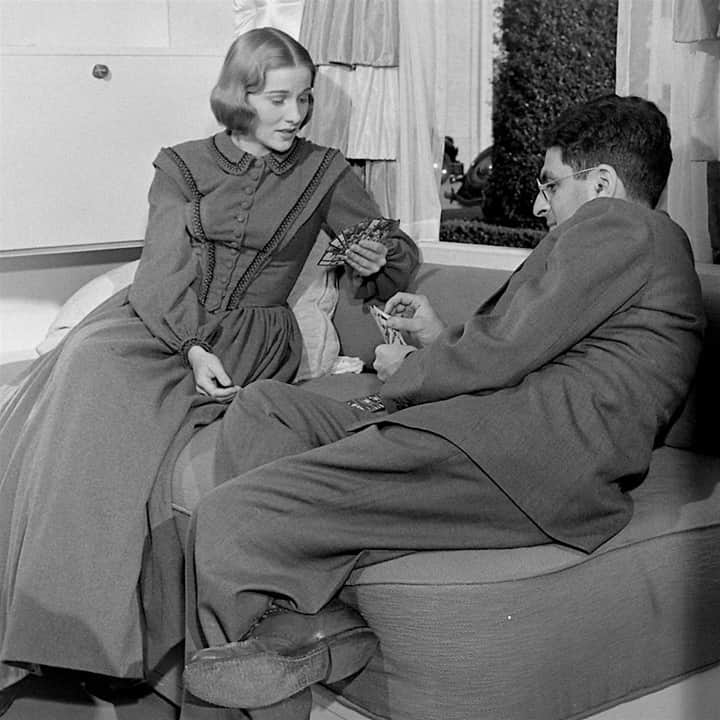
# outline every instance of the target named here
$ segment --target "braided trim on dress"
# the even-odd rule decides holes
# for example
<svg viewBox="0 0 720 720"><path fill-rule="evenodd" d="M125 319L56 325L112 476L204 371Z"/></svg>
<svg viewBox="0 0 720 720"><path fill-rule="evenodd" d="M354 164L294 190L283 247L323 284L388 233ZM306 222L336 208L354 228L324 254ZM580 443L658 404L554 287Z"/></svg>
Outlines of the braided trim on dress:
<svg viewBox="0 0 720 720"><path fill-rule="evenodd" d="M216 265L216 248L215 244L211 242L207 242L205 245L207 249L207 270L204 274L203 281L200 290L199 297L199 301L202 306L205 306L214 274Z"/></svg>
<svg viewBox="0 0 720 720"><path fill-rule="evenodd" d="M226 157L218 147L213 136L208 139L209 149L222 169L233 175L240 175L246 173L255 158L252 154L245 152L239 161L233 161ZM270 153L262 157L270 170L276 174L281 175L287 172L295 165L301 146L301 142L296 139L290 151L280 159L274 154Z"/></svg>
<svg viewBox="0 0 720 720"><path fill-rule="evenodd" d="M196 235L203 243L207 249L208 259L207 270L204 274L203 280L198 299L201 305L205 306L214 274L216 262L216 252L214 244L208 240L201 221L200 202L203 197L189 168L180 155L172 148L167 147L163 149L175 163L180 171L193 196L191 222L192 220L192 229Z"/></svg>
<svg viewBox="0 0 720 720"><path fill-rule="evenodd" d="M233 310L238 306L240 298L257 277L268 262L289 229L307 205L310 199L317 189L321 180L338 151L328 147L317 170L295 204L284 218L271 238L262 249L258 251L234 289L228 303L228 309Z"/></svg>
<svg viewBox="0 0 720 720"><path fill-rule="evenodd" d="M189 187L193 196L192 217L193 229L198 237L205 242L209 242L202 224L200 212L200 201L203 197L198 188L195 180L188 166L176 151L172 148L163 148L179 168L186 183Z"/></svg>
<svg viewBox="0 0 720 720"><path fill-rule="evenodd" d="M209 148L216 160L225 171L231 174L236 175L244 174L248 169L253 159L249 153L244 153L241 159L235 163L224 155L216 145L214 137L209 137L208 142Z"/></svg>
<svg viewBox="0 0 720 720"><path fill-rule="evenodd" d="M287 172L295 165L301 146L301 141L296 139L290 151L280 159L275 154L271 153L266 157L266 161L270 169L275 173L279 175L285 174Z"/></svg>

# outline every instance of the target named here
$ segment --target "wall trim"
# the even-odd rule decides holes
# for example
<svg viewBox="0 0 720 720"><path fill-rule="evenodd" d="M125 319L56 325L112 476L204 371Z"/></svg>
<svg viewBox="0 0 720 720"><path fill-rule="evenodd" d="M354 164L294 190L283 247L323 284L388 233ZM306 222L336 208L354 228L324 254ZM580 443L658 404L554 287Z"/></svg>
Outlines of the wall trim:
<svg viewBox="0 0 720 720"><path fill-rule="evenodd" d="M471 267L481 267L514 271L520 265L529 254L531 250L509 247L495 246L421 240L418 244L420 248L423 262L429 262L450 265L461 265Z"/></svg>

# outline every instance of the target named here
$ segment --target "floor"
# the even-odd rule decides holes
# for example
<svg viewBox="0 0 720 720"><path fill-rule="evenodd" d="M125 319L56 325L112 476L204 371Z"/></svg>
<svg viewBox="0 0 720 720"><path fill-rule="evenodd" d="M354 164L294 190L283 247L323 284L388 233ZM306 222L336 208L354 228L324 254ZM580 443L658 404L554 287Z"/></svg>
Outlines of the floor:
<svg viewBox="0 0 720 720"><path fill-rule="evenodd" d="M178 715L176 707L157 694L151 693L135 699L113 704L89 696L75 680L69 676L60 673L51 677L32 677L23 681L21 693L1 720L177 720ZM338 706L328 693L316 697L311 720L367 720L352 711Z"/></svg>
<svg viewBox="0 0 720 720"><path fill-rule="evenodd" d="M173 705L154 693L114 706L110 703L93 698L86 693L74 677L59 672L54 675L46 677L29 677L19 686L22 690L2 720L176 720L177 712Z"/></svg>
<svg viewBox="0 0 720 720"><path fill-rule="evenodd" d="M84 693L80 686L62 675L52 678L32 678L25 683L23 693L4 716L2 720L177 720L176 708L154 693L138 699L115 705L94 699ZM720 664L707 671L690 677L683 682L610 709L593 716L587 720L720 720ZM337 703L329 692L321 689L315 696L315 703L311 720L366 720L362 716Z"/></svg>
<svg viewBox="0 0 720 720"><path fill-rule="evenodd" d="M177 720L176 708L154 692L136 700L113 705L107 702L96 700L87 695L78 684L60 674L51 678L32 678L25 682L22 694L3 717L3 720ZM587 720L720 720L720 664L706 671L690 677L683 682L599 713ZM365 718L334 701L331 693L322 688L316 695L311 720L366 720Z"/></svg>

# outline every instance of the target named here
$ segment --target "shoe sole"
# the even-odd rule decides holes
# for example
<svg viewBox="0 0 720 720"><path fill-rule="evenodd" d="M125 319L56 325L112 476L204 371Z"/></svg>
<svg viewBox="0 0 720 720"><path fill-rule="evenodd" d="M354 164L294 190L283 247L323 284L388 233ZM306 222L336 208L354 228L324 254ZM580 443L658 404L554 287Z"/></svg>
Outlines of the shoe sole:
<svg viewBox="0 0 720 720"><path fill-rule="evenodd" d="M187 665L184 674L184 684L186 689L201 700L221 707L242 708L255 708L268 706L283 700L318 682L334 683L358 672L367 664L379 643L373 632L367 628L357 628L333 635L329 643L315 644L308 650L301 649L291 654L263 653L225 660L206 660L196 661Z"/></svg>

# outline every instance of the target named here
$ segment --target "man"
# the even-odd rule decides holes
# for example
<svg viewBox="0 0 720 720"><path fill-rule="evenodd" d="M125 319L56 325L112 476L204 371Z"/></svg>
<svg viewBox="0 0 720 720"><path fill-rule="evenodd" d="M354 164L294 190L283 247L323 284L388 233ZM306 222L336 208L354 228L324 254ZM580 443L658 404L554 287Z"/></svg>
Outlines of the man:
<svg viewBox="0 0 720 720"><path fill-rule="evenodd" d="M308 717L312 682L338 680L363 668L377 641L359 616L333 599L352 569L374 552L507 547L557 542L590 552L621 530L632 514L629 490L643 481L653 448L684 400L699 356L704 321L699 286L687 237L665 213L654 210L665 185L672 160L667 120L654 104L639 98L608 95L567 111L548 134L534 212L546 220L550 232L503 287L464 324L445 328L424 297L401 292L386 302L390 325L406 333L413 345L380 345L374 366L384 383L379 400L385 409L374 414L282 384L259 383L244 390L225 418L218 459L221 484L197 508L189 549L189 619L193 643L210 647L195 654L186 667L186 688L209 703L250 709L251 717Z"/></svg>

